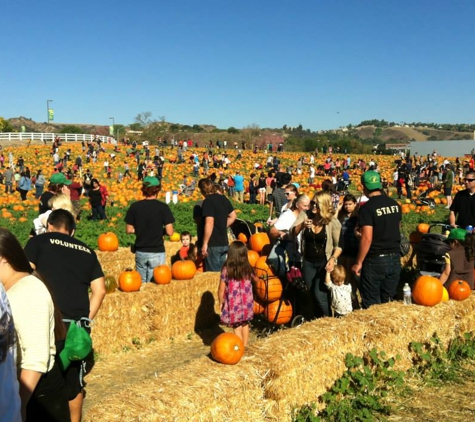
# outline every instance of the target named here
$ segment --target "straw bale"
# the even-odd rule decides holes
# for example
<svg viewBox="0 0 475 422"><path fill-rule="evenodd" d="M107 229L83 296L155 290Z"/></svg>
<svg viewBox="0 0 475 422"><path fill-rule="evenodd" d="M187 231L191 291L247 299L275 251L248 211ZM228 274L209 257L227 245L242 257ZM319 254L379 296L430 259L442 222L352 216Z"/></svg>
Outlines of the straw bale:
<svg viewBox="0 0 475 422"><path fill-rule="evenodd" d="M169 285L157 285L151 282L144 285L139 292L127 293L117 291L106 296L99 312L95 319L92 334L94 345L94 350L102 356L142 346L155 341L168 341L175 336L185 336L203 327L207 327L218 324L219 317L214 308L216 303L214 295L217 290L219 277L218 273L204 273L196 275L193 280L178 281L173 279Z"/></svg>
<svg viewBox="0 0 475 422"><path fill-rule="evenodd" d="M123 392L112 395L99 402L89 409L84 418L85 422L113 420L126 421L138 420L143 421L211 421L215 422L226 421L264 421L264 414L265 402L260 378L256 374L254 367L245 358L236 366L219 365L204 356L178 369L159 375L154 379L137 383Z"/></svg>

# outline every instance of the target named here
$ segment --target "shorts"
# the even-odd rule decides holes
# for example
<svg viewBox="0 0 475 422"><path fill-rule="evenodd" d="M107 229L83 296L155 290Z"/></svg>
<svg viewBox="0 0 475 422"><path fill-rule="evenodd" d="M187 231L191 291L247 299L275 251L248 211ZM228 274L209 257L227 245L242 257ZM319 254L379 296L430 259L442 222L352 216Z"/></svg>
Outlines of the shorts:
<svg viewBox="0 0 475 422"><path fill-rule="evenodd" d="M266 192L266 188L265 187L263 188L259 188L258 191L262 193L265 193Z"/></svg>
<svg viewBox="0 0 475 422"><path fill-rule="evenodd" d="M443 189L444 191L444 196L451 196L452 194L452 187L445 187L445 185Z"/></svg>

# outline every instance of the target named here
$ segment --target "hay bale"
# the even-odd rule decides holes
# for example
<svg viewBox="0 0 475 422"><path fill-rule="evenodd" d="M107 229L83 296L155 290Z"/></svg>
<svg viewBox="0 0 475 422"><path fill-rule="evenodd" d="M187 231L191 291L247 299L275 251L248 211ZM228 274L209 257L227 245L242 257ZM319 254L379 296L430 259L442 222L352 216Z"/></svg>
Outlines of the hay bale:
<svg viewBox="0 0 475 422"><path fill-rule="evenodd" d="M104 400L99 402L89 409L84 418L84 422L101 421L122 421L126 420L155 421L206 421L221 422L234 421L239 422L258 421L265 421L263 411L266 405L260 378L256 376L252 365L247 363L245 358L237 366L227 366L216 363L204 357L175 370L159 375L154 380L137 383L123 392L109 396Z"/></svg>
<svg viewBox="0 0 475 422"><path fill-rule="evenodd" d="M102 356L145 345L155 341L169 341L172 337L185 336L201 328L216 325L220 319L215 310L215 294L217 290L219 277L218 273L204 273L196 275L194 279L183 281L172 280L168 285L145 284L139 292L127 293L117 291L106 296L99 312L94 321L92 335L95 352Z"/></svg>

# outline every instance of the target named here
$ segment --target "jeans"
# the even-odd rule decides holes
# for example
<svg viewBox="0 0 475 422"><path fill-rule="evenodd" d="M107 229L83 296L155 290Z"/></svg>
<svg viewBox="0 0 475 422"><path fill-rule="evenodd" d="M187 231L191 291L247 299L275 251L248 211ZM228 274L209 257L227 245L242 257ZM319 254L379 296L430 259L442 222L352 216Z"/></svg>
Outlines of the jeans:
<svg viewBox="0 0 475 422"><path fill-rule="evenodd" d="M165 264L165 252L149 252L135 251L136 270L140 273L142 279L142 283L151 282L153 278L153 271L155 267Z"/></svg>
<svg viewBox="0 0 475 422"><path fill-rule="evenodd" d="M5 182L5 193L13 193L13 184L10 180L10 182Z"/></svg>
<svg viewBox="0 0 475 422"><path fill-rule="evenodd" d="M361 273L360 288L360 292L362 296L362 304L364 309L369 308L371 305L385 303L389 302L395 298L400 278L401 268L400 257L399 253L394 253L381 256L367 256L364 260Z"/></svg>
<svg viewBox="0 0 475 422"><path fill-rule="evenodd" d="M105 209L104 206L100 205L98 206L96 206L92 207L92 220L103 220L107 218L105 213Z"/></svg>
<svg viewBox="0 0 475 422"><path fill-rule="evenodd" d="M330 304L331 302L331 296L329 291L325 284L326 270L325 272L326 261L322 260L314 261L303 260L303 276L309 291L312 294L315 308L313 318L316 317L331 316Z"/></svg>
<svg viewBox="0 0 475 422"><path fill-rule="evenodd" d="M229 247L227 244L226 246L222 246L208 247L208 256L204 259L205 267L205 271L221 271L222 268L227 257L227 254Z"/></svg>
<svg viewBox="0 0 475 422"><path fill-rule="evenodd" d="M44 185L35 185L36 190L35 191L35 198L38 199L40 198L42 194L44 189Z"/></svg>

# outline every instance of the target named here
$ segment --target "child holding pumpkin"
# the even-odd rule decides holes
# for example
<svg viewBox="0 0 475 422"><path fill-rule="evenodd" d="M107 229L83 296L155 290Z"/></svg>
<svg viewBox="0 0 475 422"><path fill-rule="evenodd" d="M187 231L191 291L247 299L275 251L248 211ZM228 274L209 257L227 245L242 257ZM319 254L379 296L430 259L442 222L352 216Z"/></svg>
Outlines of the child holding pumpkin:
<svg viewBox="0 0 475 422"><path fill-rule="evenodd" d="M228 255L221 272L220 281L218 291L218 296L221 313L221 322L224 324L233 328L235 334L243 340L244 346L247 346L249 335L249 323L254 317L253 309L254 301L252 290L252 284L251 280L255 277L251 266L248 259L247 247L242 241L235 241L230 244Z"/></svg>
<svg viewBox="0 0 475 422"><path fill-rule="evenodd" d="M451 230L448 236L448 241L451 249L445 256L446 265L438 278L447 289L454 280L463 280L467 282L472 290L474 289L474 273L473 275L475 256L475 235L467 232L464 228L456 228Z"/></svg>

